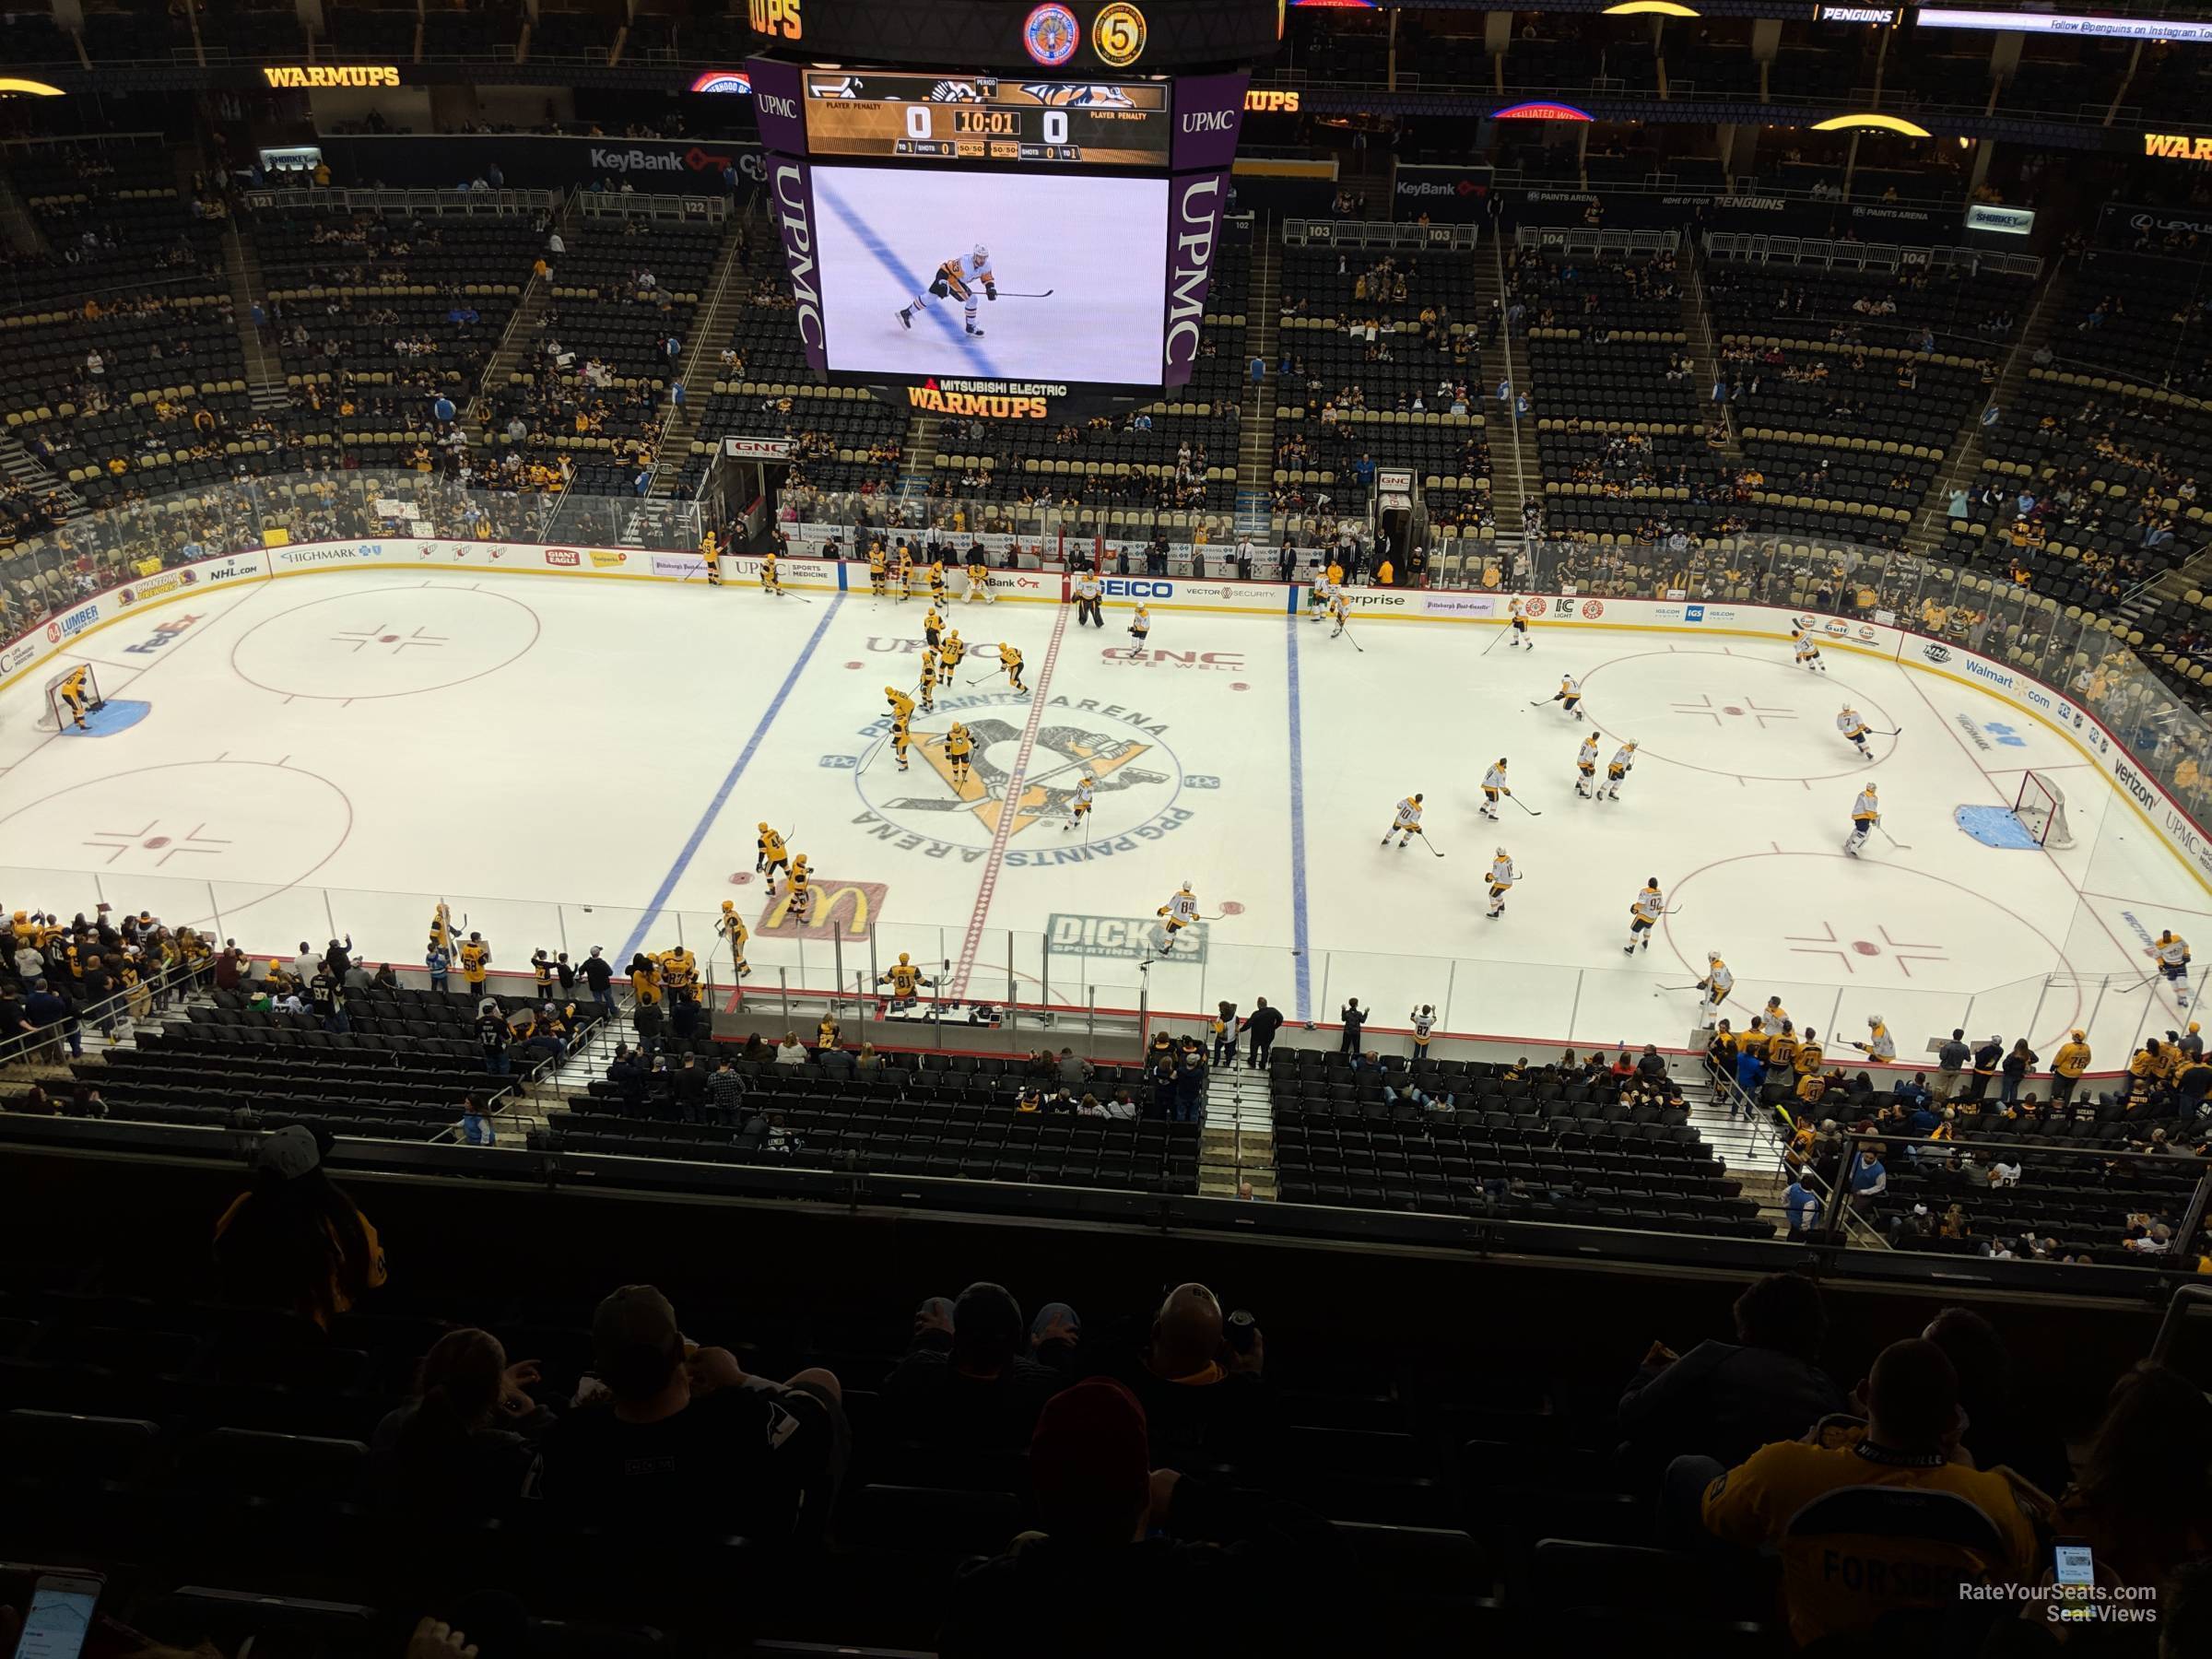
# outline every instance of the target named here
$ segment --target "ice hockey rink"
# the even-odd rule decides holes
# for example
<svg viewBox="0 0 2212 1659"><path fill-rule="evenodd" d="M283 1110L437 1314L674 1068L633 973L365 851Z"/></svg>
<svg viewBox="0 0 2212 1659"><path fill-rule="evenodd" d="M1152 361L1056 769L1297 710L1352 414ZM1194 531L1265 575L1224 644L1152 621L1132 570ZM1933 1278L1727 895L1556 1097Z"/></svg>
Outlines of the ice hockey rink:
<svg viewBox="0 0 2212 1659"><path fill-rule="evenodd" d="M2150 936L2204 932L2212 900L2183 864L2072 744L1985 692L1887 660L1830 651L1826 677L1793 667L1785 645L1630 629L1537 631L1533 653L1500 648L1493 628L1359 621L1344 640L1303 618L1157 613L1148 652L1132 661L1124 609L1088 629L1068 606L951 605L972 652L1004 638L1023 651L1033 697L1016 696L972 654L900 774L886 741L885 686L915 684L924 605L822 592L772 598L750 588L391 571L315 573L202 594L98 630L68 657L92 662L105 697L139 715L98 736L40 730L41 674L0 694L0 888L11 907L149 909L273 955L347 933L371 959L419 963L431 902L442 896L512 971L534 951L693 947L733 998L712 920L731 899L754 932L744 1002L771 1024L779 988L853 991L905 951L960 1000L1198 1011L1263 996L1298 1018L1331 1022L1349 996L1391 1028L1425 1002L1448 1030L1581 1045L1687 1041L1708 949L1735 971L1738 1024L1779 994L1794 1018L1849 1043L1881 1014L1908 1060L1936 1033L2027 1035L2046 1058L2068 1027L2088 1025L2100 1065L2188 1018L2163 984L2140 987ZM1960 806L2009 806L2030 766L2065 788L2074 845L2065 851L1988 847L1954 825ZM1641 748L1618 804L1572 793L1579 725L1547 700L1567 671L1581 676L1606 758L1624 735ZM782 829L817 872L817 918L795 925L752 873L759 821ZM1210 921L1147 969L1155 912L1187 879ZM957 793L927 739L959 715L976 735L978 788ZM1645 953L1623 956L1629 900L1655 876L1674 910ZM1841 854L1853 799L1878 782L1887 830L1855 861ZM1427 846L1377 845L1400 796L1425 794ZM1496 823L1478 816L1482 771L1502 755L1519 793ZM1500 846L1522 873L1500 919L1486 918L1485 873ZM1847 699L1886 736L1863 763L1834 729ZM1100 779L1089 832L1065 829L1066 795L1086 769Z"/></svg>

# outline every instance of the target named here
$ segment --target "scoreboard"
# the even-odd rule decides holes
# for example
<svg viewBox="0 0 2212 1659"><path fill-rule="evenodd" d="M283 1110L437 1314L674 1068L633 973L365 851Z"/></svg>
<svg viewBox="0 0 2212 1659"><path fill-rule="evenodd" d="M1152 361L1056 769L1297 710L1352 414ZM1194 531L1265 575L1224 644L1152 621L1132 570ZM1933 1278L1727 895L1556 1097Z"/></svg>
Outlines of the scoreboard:
<svg viewBox="0 0 2212 1659"><path fill-rule="evenodd" d="M804 119L806 146L812 156L938 163L991 162L1161 170L1170 165L1174 134L1168 81L1117 83L1023 80L983 76L954 76L809 69L804 72Z"/></svg>

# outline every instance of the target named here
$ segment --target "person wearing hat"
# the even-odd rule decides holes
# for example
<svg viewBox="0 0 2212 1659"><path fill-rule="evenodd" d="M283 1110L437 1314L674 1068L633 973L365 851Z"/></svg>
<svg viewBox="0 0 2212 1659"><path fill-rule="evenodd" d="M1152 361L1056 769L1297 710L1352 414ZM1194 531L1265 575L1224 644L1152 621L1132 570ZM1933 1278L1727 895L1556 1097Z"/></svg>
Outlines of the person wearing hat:
<svg viewBox="0 0 2212 1659"><path fill-rule="evenodd" d="M804 1370L782 1384L747 1375L728 1348L699 1347L685 1340L669 1300L653 1286L618 1288L599 1304L593 1320L594 1369L571 1413L546 1441L543 1495L547 1502L615 1533L688 1537L741 1535L766 1548L818 1541L826 1530L850 1445L838 1379L825 1369Z"/></svg>
<svg viewBox="0 0 2212 1659"><path fill-rule="evenodd" d="M253 1154L250 1187L231 1204L215 1226L214 1253L228 1294L234 1300L284 1305L325 1328L389 1277L378 1232L344 1192L330 1181L321 1162L329 1144L303 1125L292 1124L271 1133Z"/></svg>

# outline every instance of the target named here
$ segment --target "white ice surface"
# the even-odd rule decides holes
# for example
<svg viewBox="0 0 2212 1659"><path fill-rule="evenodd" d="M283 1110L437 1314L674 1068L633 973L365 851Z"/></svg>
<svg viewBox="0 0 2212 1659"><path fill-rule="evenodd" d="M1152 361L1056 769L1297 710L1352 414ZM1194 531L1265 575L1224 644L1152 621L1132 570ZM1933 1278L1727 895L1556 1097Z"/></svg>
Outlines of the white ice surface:
<svg viewBox="0 0 2212 1659"><path fill-rule="evenodd" d="M730 897L759 930L770 908L751 868L757 822L771 818L809 855L823 888L879 884L874 937L841 945L756 932L751 991L853 981L905 950L982 997L1135 1006L1136 960L1041 947L1053 917L1101 917L1131 937L1186 878L1213 922L1203 963L1165 959L1148 970L1150 1006L1189 1011L1257 996L1325 1021L1352 995L1394 1027L1416 1001L1435 1004L1448 1030L1556 1041L1685 1041L1704 952L1720 949L1737 976L1737 1023L1778 994L1795 1020L1851 1041L1881 1013L1909 1057L1934 1033L2028 1035L2046 1057L2069 1025L2088 1022L2101 1063L2187 1018L2161 988L2124 991L2147 970L2137 929L2205 933L2212 899L2073 747L1970 686L1832 650L1827 677L1794 669L1782 647L1624 631L1539 636L1534 654L1492 648L1488 629L1356 624L1364 654L1305 620L1156 613L1148 659L1128 662L1123 612L1100 633L1043 605L952 606L971 647L1015 641L1043 704L1003 845L997 796L961 801L920 749L903 777L881 741L884 685L914 683L924 603L642 583L335 571L206 594L86 641L108 697L148 702L147 718L110 737L39 732L39 675L0 697L0 900L70 913L100 900L213 925L253 950L286 953L347 930L371 959L418 961L430 900L445 896L513 970L532 950L690 943L711 959L712 914ZM1958 805L2010 802L2030 764L2065 788L2076 846L2052 853L1985 848L1953 826ZM1000 783L1019 757L1031 707L971 659L962 682L917 729L941 733L956 708L978 735L979 776ZM1642 752L1618 804L1578 800L1571 786L1579 727L1547 699L1567 669L1581 674L1605 749L1635 735ZM1646 954L1622 956L1629 900L1653 875L1678 908ZM1858 861L1841 854L1852 798L1869 778L1879 782L1887 830ZM1398 798L1424 792L1432 853L1376 844ZM1065 792L1087 765L1103 780L1088 840L1061 828ZM1902 727L1862 764L1832 724L1847 696L1877 727ZM1502 754L1526 806L1478 818L1480 772ZM1501 844L1523 872L1501 920L1485 918L1482 877Z"/></svg>

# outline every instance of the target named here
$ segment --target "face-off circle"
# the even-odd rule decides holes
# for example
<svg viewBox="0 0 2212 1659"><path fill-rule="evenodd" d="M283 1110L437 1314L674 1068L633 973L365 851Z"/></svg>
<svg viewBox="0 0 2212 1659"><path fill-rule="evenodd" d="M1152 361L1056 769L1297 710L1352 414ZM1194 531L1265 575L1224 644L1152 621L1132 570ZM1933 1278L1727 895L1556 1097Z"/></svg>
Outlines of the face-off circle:
<svg viewBox="0 0 2212 1659"><path fill-rule="evenodd" d="M405 696L443 689L490 675L525 654L537 641L541 626L534 609L512 595L491 589L416 584L350 591L307 601L261 621L241 637L231 653L232 669L251 685L284 697L342 701Z"/></svg>
<svg viewBox="0 0 2212 1659"><path fill-rule="evenodd" d="M1756 781L1810 782L1857 777L1895 751L1894 737L1869 735L1872 760L1861 757L1834 724L1847 702L1874 731L1895 731L1899 724L1878 702L1838 677L1794 667L1785 660L1734 653L1663 651L1635 653L1597 664L1582 676L1585 712L1600 734L1618 742L1630 735L1638 739L1640 759L1659 759L1696 771Z"/></svg>

